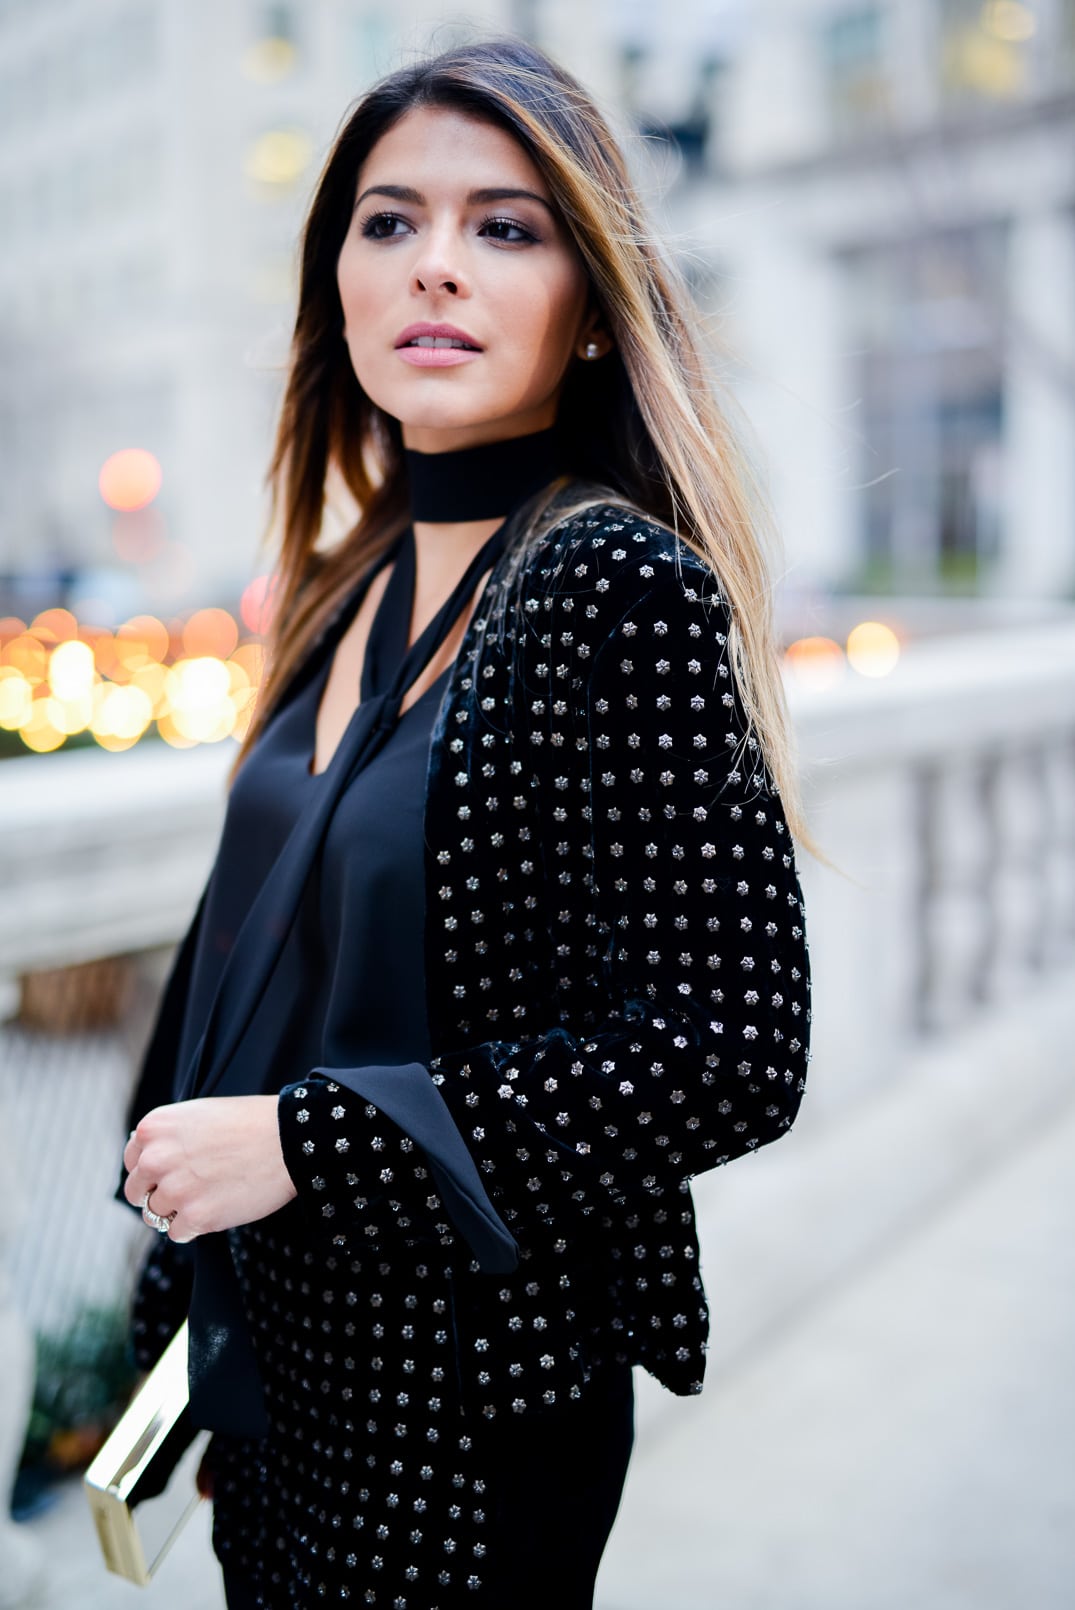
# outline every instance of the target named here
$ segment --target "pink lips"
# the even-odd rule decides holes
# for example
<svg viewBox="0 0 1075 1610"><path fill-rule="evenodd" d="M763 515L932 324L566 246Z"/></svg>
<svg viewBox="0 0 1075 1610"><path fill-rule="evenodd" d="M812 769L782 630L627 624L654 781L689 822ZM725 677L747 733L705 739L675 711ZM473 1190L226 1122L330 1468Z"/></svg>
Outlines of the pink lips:
<svg viewBox="0 0 1075 1610"><path fill-rule="evenodd" d="M397 337L395 348L402 360L419 367L448 367L468 362L481 354L479 344L466 332L451 324L422 322L407 326ZM447 339L466 342L468 347L440 347L407 345L420 337Z"/></svg>

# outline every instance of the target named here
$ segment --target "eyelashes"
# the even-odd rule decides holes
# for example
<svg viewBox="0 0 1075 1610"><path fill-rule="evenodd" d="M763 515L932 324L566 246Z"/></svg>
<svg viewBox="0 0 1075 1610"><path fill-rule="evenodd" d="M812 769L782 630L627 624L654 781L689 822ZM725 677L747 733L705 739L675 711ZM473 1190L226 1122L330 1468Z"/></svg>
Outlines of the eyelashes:
<svg viewBox="0 0 1075 1610"><path fill-rule="evenodd" d="M388 240L401 237L393 228L381 233L381 224L392 225L396 223L407 225L407 220L397 213L383 211L372 214L363 221L360 226L362 237L373 240ZM507 239L497 236L501 244L537 243L539 237L519 220L499 215L491 215L481 220L478 226L479 231L495 226L515 231L521 239Z"/></svg>

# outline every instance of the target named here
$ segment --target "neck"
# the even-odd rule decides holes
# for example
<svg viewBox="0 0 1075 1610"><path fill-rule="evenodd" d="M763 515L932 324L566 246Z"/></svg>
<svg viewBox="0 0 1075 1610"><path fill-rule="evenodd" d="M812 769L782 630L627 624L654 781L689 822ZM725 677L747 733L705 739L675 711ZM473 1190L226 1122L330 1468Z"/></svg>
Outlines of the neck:
<svg viewBox="0 0 1075 1610"><path fill-rule="evenodd" d="M415 597L420 607L430 599L440 599L448 593L473 556L503 522L498 516L483 521L434 522L411 521L415 550Z"/></svg>

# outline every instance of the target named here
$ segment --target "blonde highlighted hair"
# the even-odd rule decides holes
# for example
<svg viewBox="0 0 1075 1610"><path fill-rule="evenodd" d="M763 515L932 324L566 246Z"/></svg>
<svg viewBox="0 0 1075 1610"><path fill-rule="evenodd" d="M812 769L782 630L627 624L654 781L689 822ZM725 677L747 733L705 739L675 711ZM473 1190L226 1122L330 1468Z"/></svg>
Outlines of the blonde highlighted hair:
<svg viewBox="0 0 1075 1610"><path fill-rule="evenodd" d="M574 362L565 377L558 418L575 458L569 469L581 495L566 505L561 495L541 500L523 539L547 520L595 502L614 502L665 524L713 570L732 609L729 648L745 714L779 794L790 831L811 854L829 864L806 829L774 627L767 550L779 547L767 503L731 428L732 404L719 404L681 278L661 252L610 126L582 84L537 48L516 38L502 37L458 46L396 70L362 96L340 129L319 176L302 232L298 306L273 454L266 477L271 497L266 538L277 532L276 578L266 680L235 767L241 764L280 692L302 660L311 642L361 576L394 542L409 520L401 427L361 390L345 344L335 265L351 221L357 173L378 139L414 107L444 107L488 122L514 136L539 169L587 270L593 306L599 307L615 349L599 363ZM320 546L330 472L341 476L359 512L353 526L328 549Z"/></svg>

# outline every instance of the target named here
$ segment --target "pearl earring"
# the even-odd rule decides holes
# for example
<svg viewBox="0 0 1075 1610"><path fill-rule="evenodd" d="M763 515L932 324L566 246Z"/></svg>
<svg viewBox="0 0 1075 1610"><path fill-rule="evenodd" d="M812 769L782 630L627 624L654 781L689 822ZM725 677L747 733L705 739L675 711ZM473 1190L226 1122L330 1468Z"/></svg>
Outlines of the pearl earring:
<svg viewBox="0 0 1075 1610"><path fill-rule="evenodd" d="M597 358L600 354L600 348L596 342L591 341L586 344L584 353L585 358L592 360Z"/></svg>

